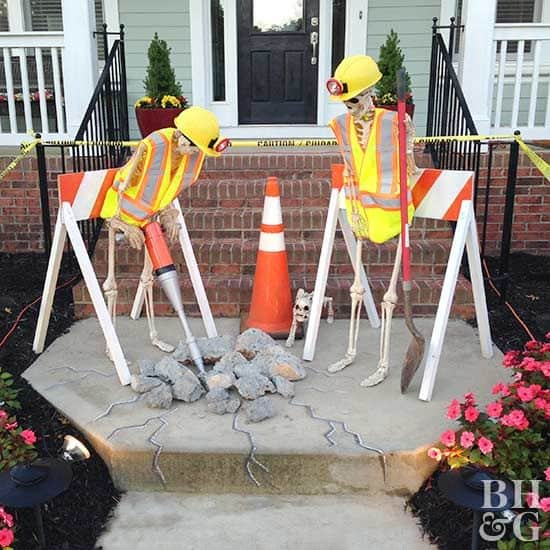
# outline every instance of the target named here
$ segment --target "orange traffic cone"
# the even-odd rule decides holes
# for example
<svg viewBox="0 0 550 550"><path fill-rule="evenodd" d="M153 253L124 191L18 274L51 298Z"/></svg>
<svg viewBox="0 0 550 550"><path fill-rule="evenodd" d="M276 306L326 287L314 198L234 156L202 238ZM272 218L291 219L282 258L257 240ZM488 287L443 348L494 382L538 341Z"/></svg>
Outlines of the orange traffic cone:
<svg viewBox="0 0 550 550"><path fill-rule="evenodd" d="M280 201L280 191L277 177L269 177L266 186L264 206L253 290L249 317L245 324L245 328L258 328L276 338L282 339L287 337L292 323L292 304L287 255L285 248L284 231Z"/></svg>

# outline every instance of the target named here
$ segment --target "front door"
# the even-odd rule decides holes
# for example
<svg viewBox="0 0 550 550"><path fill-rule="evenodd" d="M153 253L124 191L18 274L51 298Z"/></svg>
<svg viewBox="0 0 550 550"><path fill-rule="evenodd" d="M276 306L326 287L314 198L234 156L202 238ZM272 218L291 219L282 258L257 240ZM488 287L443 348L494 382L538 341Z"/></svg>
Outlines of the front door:
<svg viewBox="0 0 550 550"><path fill-rule="evenodd" d="M237 0L238 42L238 70L239 124L313 124L317 122L317 90L319 31L319 0Z"/></svg>

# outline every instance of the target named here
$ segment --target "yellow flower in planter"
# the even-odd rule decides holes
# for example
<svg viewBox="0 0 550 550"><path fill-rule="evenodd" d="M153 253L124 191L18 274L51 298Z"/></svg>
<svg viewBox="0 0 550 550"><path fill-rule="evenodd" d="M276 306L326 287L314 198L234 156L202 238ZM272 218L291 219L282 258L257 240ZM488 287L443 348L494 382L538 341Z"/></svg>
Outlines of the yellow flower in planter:
<svg viewBox="0 0 550 550"><path fill-rule="evenodd" d="M164 108L179 108L182 106L180 100L176 97L172 95L164 95L161 100L161 107Z"/></svg>
<svg viewBox="0 0 550 550"><path fill-rule="evenodd" d="M143 96L136 101L134 105L135 108L139 108L150 107L154 104L154 99L148 96Z"/></svg>

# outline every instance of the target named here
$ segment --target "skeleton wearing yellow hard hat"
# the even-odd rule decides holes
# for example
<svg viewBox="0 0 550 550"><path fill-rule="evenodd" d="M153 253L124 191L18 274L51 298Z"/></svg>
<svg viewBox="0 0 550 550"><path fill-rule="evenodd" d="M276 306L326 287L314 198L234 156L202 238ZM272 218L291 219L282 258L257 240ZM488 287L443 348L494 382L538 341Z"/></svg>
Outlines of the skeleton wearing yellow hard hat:
<svg viewBox="0 0 550 550"><path fill-rule="evenodd" d="M376 108L373 101L374 87L382 76L376 63L371 57L364 55L354 55L343 59L336 69L333 77L326 82L332 100L343 102L347 109L346 113L335 118L330 123L340 148L344 163L344 187L348 220L357 239L355 278L350 290L352 305L348 348L344 358L329 367L329 372L336 372L352 364L356 356L360 314L364 291L360 278L361 253L363 238L379 244L400 234L399 173L399 150L397 116L395 112ZM402 249L398 246L390 283L382 304L382 328L379 363L376 371L360 383L364 386L374 386L386 378L389 368L388 360L391 320L397 299L396 288ZM407 135L408 173L416 170L413 154L414 131L411 120L406 118ZM414 209L409 190L408 205L408 215L411 220Z"/></svg>
<svg viewBox="0 0 550 550"><path fill-rule="evenodd" d="M109 233L108 274L103 286L111 316L115 316L117 289L115 277L115 231L122 231L133 248L141 249L144 242L144 232L140 229L158 219L171 240L175 239L179 232L178 211L170 205L182 190L187 189L197 181L206 156L217 157L229 145L228 139L220 138L219 124L214 114L200 107L193 106L180 113L174 120L175 128L166 128L153 132L141 141L129 161L117 171L112 187L108 190L100 216L108 221ZM153 282L152 267L149 255L145 253L144 267L140 279L145 291L145 304L152 344L165 351L173 351L173 346L159 340L154 322L152 287Z"/></svg>

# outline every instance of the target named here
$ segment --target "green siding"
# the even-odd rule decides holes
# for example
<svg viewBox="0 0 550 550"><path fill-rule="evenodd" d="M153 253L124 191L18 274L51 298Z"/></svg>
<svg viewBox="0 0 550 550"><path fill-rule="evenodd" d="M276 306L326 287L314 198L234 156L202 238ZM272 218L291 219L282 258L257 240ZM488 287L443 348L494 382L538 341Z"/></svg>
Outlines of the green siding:
<svg viewBox="0 0 550 550"><path fill-rule="evenodd" d="M411 86L416 107L414 117L418 135L423 135L425 131L430 63L432 18L440 16L441 0L422 0L414 5L407 0L369 0L368 6L367 31L367 54L378 60L380 46L384 43L386 36L392 29L398 33L401 47L405 56L405 66L411 77Z"/></svg>
<svg viewBox="0 0 550 550"><path fill-rule="evenodd" d="M191 101L191 58L189 4L187 0L163 0L159 2L154 2L143 0L119 0L119 12L120 22L125 25L126 39L126 55L130 124L130 135L132 139L140 138L135 119L133 105L135 101L145 93L143 83L147 66L147 50L155 32L159 33L159 38L166 40L171 50L171 59L177 79L182 85L184 95Z"/></svg>

